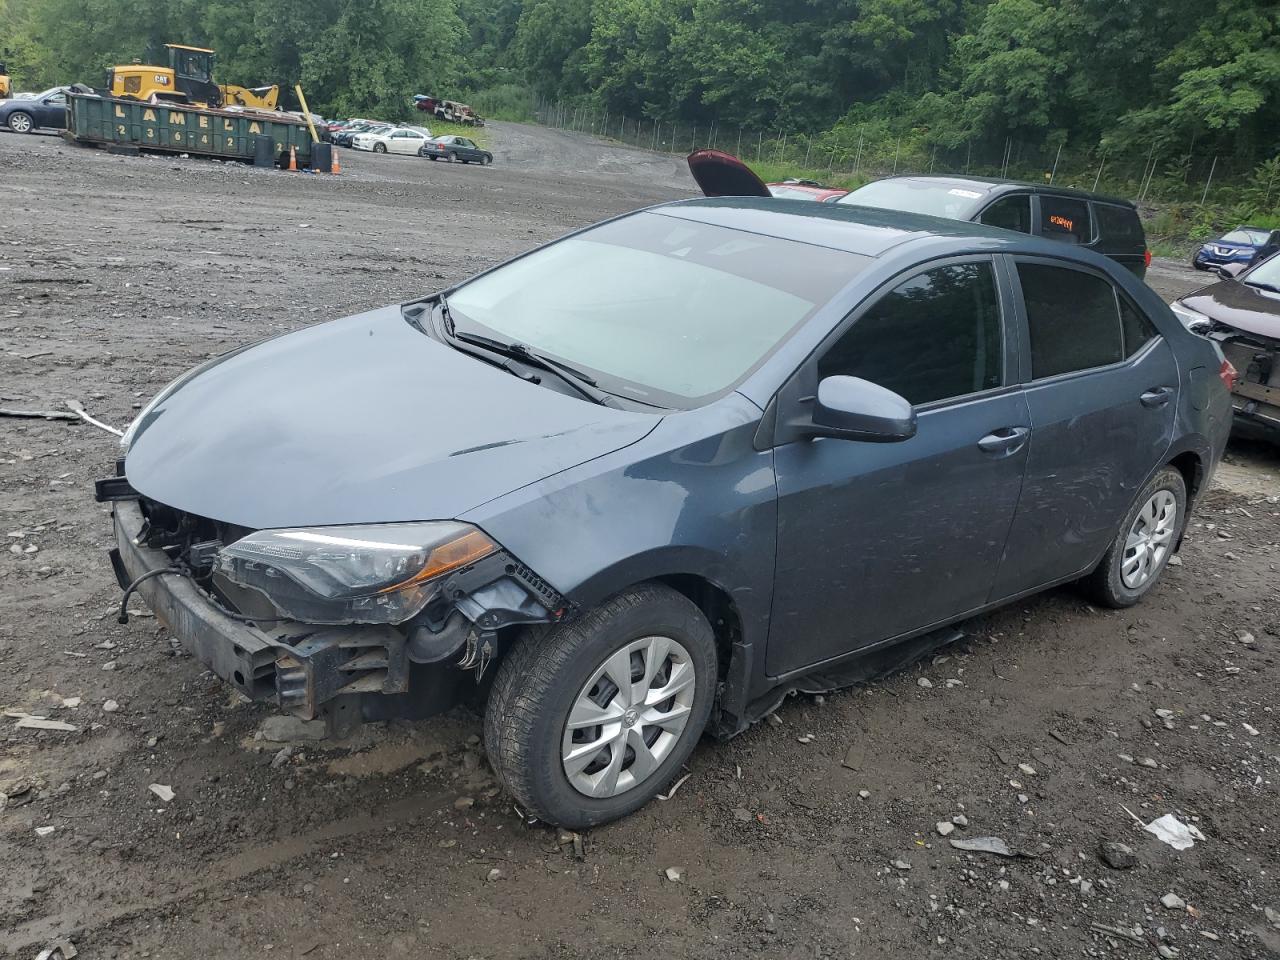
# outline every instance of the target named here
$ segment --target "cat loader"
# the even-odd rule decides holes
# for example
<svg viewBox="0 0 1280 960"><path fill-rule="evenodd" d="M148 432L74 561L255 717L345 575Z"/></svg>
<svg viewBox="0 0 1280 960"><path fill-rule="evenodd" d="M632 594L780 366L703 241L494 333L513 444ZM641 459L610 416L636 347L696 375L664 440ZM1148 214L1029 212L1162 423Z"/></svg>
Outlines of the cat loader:
<svg viewBox="0 0 1280 960"><path fill-rule="evenodd" d="M169 66L165 67L139 64L112 67L107 72L107 87L112 97L150 102L165 102L214 109L236 106L269 111L278 109L279 89L277 85L249 88L233 84L217 84L213 79L215 52L211 49L175 44L165 44L169 54Z"/></svg>

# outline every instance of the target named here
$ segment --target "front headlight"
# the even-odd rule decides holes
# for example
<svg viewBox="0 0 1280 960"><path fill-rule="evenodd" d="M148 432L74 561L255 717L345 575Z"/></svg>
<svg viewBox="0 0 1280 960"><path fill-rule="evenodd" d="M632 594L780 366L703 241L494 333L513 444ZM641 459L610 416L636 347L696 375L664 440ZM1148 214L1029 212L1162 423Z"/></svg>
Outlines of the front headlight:
<svg viewBox="0 0 1280 960"><path fill-rule="evenodd" d="M1182 323L1191 331L1197 333L1206 333L1212 324L1211 318L1186 306L1179 301L1175 301L1170 305L1172 310Z"/></svg>
<svg viewBox="0 0 1280 960"><path fill-rule="evenodd" d="M218 551L217 572L232 582L262 593L283 616L318 624L361 623L394 624L404 622L423 610L440 592L442 577L494 553L499 547L481 531L466 523L450 522L399 523L257 531Z"/></svg>

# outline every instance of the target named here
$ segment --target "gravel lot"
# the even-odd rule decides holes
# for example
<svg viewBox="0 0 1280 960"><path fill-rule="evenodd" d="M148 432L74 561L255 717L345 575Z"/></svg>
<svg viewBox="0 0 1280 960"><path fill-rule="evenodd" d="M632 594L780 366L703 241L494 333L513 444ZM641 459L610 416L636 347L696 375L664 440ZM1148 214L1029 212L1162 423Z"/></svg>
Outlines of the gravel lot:
<svg viewBox="0 0 1280 960"><path fill-rule="evenodd" d="M23 959L66 937L87 957L527 958L816 957L1280 957L1280 685L1277 681L1280 455L1267 446L1238 444L1192 527L1180 559L1146 603L1126 613L1097 610L1064 588L966 625L967 639L886 682L821 698L794 698L769 722L726 744L702 744L677 795L579 840L523 823L494 785L478 745L479 719L463 710L425 723L369 727L347 744L262 740L271 711L237 701L147 615L117 625L107 512L92 501L92 480L111 473L115 438L83 423L0 420L0 743L0 951ZM0 406L50 409L75 399L104 421L123 427L141 403L183 369L241 343L426 292L568 230L629 209L695 192L680 161L545 129L493 124L494 166L483 168L341 152L344 174L336 180L175 158L120 158L68 146L55 137L0 137ZM1207 838L1178 853L1135 826L1171 812ZM1149 279L1167 297L1195 288L1203 279L1176 263L1157 263ZM1001 836L1020 857L961 852L949 839ZM1132 846L1137 866L1114 870L1097 856L1105 840ZM14 712L69 722L75 733L18 728ZM944 840L937 823L962 823ZM150 786L172 787L167 803Z"/></svg>

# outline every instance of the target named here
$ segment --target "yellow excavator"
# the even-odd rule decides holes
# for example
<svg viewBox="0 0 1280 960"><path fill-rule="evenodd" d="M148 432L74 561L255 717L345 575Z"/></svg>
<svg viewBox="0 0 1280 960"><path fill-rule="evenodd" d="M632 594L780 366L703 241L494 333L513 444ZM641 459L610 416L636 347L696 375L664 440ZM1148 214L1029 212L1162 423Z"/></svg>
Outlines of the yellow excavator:
<svg viewBox="0 0 1280 960"><path fill-rule="evenodd" d="M165 44L169 54L169 66L165 67L139 64L112 67L108 70L107 85L111 96L153 102L167 102L207 108L217 108L237 106L262 110L276 110L278 106L279 85L248 88L233 84L216 84L213 79L215 52L211 49L175 44Z"/></svg>
<svg viewBox="0 0 1280 960"><path fill-rule="evenodd" d="M4 62L0 60L0 99L6 99L12 97L12 83Z"/></svg>

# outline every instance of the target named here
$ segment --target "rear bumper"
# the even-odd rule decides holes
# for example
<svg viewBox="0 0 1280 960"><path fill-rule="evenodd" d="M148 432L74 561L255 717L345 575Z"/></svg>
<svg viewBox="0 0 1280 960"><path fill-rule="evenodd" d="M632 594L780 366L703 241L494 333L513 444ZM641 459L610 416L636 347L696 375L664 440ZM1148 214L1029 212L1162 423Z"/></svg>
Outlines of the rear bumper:
<svg viewBox="0 0 1280 960"><path fill-rule="evenodd" d="M305 625L290 621L260 627L231 618L186 576L162 575L143 581L136 589L156 615L182 644L215 674L253 700L271 702L307 720L316 716L327 701L349 694L401 694L408 690L408 665L405 636L389 627L362 625L330 627ZM111 552L111 561L123 588L149 570L168 567L171 560L162 552L134 542L144 520L136 500L114 502L115 547Z"/></svg>

